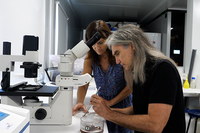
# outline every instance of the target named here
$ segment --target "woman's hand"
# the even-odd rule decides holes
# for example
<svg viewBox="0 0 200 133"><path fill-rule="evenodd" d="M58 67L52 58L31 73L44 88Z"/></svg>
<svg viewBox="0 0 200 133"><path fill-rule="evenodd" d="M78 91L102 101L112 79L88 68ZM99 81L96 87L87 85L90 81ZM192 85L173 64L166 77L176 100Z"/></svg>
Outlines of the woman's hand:
<svg viewBox="0 0 200 133"><path fill-rule="evenodd" d="M76 111L81 110L79 109L83 109L84 113L86 110L86 106L82 103L78 103L72 108L73 110L72 116L73 115L75 115Z"/></svg>

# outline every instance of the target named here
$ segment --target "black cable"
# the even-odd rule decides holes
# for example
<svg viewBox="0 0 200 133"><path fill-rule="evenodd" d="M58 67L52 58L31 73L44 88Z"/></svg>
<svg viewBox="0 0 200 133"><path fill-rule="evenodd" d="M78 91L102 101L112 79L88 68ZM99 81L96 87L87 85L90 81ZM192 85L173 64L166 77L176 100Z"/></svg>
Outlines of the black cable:
<svg viewBox="0 0 200 133"><path fill-rule="evenodd" d="M7 76L9 69L10 68L6 68L6 74L4 75L2 80L1 81L1 87L3 87L3 83Z"/></svg>

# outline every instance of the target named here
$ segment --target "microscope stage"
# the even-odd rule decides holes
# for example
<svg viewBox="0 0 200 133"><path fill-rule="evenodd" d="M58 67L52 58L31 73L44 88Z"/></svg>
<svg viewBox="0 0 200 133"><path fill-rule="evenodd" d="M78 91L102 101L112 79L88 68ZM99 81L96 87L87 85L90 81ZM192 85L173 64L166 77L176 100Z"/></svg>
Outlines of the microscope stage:
<svg viewBox="0 0 200 133"><path fill-rule="evenodd" d="M56 92L57 92L59 87L57 86L44 86L39 89L35 91L28 91L30 90L26 91L17 90L15 91L5 91L1 89L0 90L0 95L3 96L46 96L50 97L54 96Z"/></svg>

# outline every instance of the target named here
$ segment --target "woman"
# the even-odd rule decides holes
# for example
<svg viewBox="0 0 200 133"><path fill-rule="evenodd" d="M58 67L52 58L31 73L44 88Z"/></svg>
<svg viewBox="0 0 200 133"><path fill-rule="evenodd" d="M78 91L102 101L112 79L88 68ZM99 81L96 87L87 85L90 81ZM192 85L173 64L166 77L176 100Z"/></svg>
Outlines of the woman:
<svg viewBox="0 0 200 133"><path fill-rule="evenodd" d="M98 31L102 36L102 37L97 43L93 45L91 50L90 50L85 58L84 62L84 66L82 74L88 73L91 74L93 73L95 81L97 88L101 87L100 91L98 93L99 96L103 98L107 106L109 106L113 108L123 108L131 106L132 101L132 97L131 92L126 84L124 77L123 68L120 64L116 64L115 62L115 58L107 47L105 43L106 40L111 33L112 33L107 25L104 21L100 20L96 21L94 21L90 23L86 30L86 32L85 36L86 42ZM88 84L78 88L77 95L77 102L75 106L73 108L73 115L74 115L76 111L82 108L85 112L86 110L86 105L85 107L84 102L85 96L88 88ZM107 125L108 127L109 133L130 133L133 131L131 130L115 124L111 122L107 121Z"/></svg>

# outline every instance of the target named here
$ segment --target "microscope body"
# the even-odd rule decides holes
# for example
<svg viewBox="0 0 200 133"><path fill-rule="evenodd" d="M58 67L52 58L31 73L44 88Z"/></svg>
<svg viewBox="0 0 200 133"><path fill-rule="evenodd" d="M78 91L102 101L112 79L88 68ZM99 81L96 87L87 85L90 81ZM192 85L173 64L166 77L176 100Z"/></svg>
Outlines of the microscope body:
<svg viewBox="0 0 200 133"><path fill-rule="evenodd" d="M77 58L81 58L83 56L89 51L91 47L89 46L82 40L72 49L71 50L67 50L63 55L60 55L60 62L58 65L58 71L60 71L60 75L56 77L56 85L59 86L59 91L61 92L59 97L60 97L64 98L62 100L63 102L67 102L65 106L66 117L67 123L66 123L67 125L71 124L72 120L72 116L73 98L73 87L78 86L82 86L88 84L92 79L91 75L87 74L81 75L73 75L74 69L74 62ZM96 43L101 37L102 36L98 33L97 35L90 39L95 39L95 41L89 41L92 45Z"/></svg>
<svg viewBox="0 0 200 133"><path fill-rule="evenodd" d="M70 125L72 122L72 117L73 95L73 86L82 86L89 83L92 78L89 74L79 75L73 75L74 69L74 61L78 58L80 58L88 52L94 43L95 44L101 37L100 33L97 32L89 41L85 43L81 40L74 48L67 50L64 54L60 55L60 62L58 65L58 70L60 73L60 75L56 77L56 86L55 92L52 92L53 95L49 96L47 105L41 101L37 100L37 96L48 96L46 95L40 95L40 93L33 92L34 95L38 95L32 99L28 99L23 102L21 97L24 95L16 96L1 96L2 100L2 104L6 104L20 107L25 108L30 110L30 124L35 125ZM12 69L13 65L12 66L12 61L22 61L33 62L37 63L38 58L37 51L30 51L32 52L27 51L25 55L20 56L4 55L0 56L0 60L6 59L5 61L7 65L0 67L0 71L4 71L10 65L8 72ZM47 86L46 90L42 89L45 91L51 90L51 88ZM38 116L39 113L39 118Z"/></svg>

